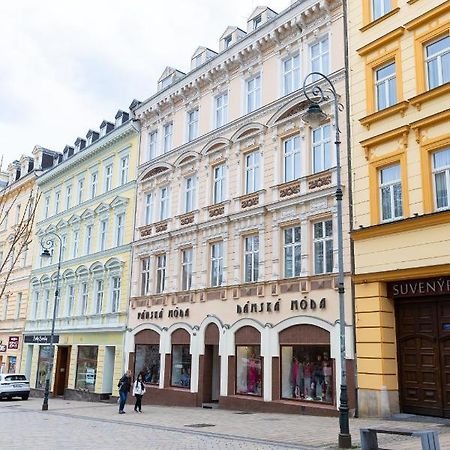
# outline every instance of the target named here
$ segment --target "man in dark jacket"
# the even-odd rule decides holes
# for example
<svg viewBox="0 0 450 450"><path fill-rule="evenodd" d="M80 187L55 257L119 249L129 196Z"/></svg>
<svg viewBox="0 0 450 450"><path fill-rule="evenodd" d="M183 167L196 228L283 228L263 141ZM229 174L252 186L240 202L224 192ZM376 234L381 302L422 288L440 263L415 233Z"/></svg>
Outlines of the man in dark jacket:
<svg viewBox="0 0 450 450"><path fill-rule="evenodd" d="M119 414L123 414L125 413L124 409L127 398L128 392L130 391L131 383L131 372L129 369L122 377L119 381L118 385L119 391Z"/></svg>

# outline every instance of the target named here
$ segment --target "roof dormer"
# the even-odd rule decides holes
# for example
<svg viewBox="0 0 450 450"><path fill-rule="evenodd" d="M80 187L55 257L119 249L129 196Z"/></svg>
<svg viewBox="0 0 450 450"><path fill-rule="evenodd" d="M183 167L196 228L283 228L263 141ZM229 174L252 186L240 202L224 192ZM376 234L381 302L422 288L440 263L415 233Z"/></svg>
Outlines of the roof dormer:
<svg viewBox="0 0 450 450"><path fill-rule="evenodd" d="M119 109L115 116L115 127L117 127L121 125L126 122L129 118L129 113L125 112Z"/></svg>
<svg viewBox="0 0 450 450"><path fill-rule="evenodd" d="M130 104L129 109L131 112L135 110L137 108L142 104L142 102L136 99L133 99L132 103Z"/></svg>
<svg viewBox="0 0 450 450"><path fill-rule="evenodd" d="M18 160L14 160L13 162L9 164L7 169L9 180L8 184L12 184L20 178L20 171L21 173L20 163Z"/></svg>
<svg viewBox="0 0 450 450"><path fill-rule="evenodd" d="M259 6L255 8L255 9L248 19L247 24L247 32L251 32L257 29L262 25L277 15L277 13L271 9L266 6Z"/></svg>
<svg viewBox="0 0 450 450"><path fill-rule="evenodd" d="M34 166L34 161L31 157L24 155L20 158L20 176L23 177L32 171Z"/></svg>
<svg viewBox="0 0 450 450"><path fill-rule="evenodd" d="M87 146L91 145L94 142L99 139L99 133L95 131L91 130L90 129L86 135L86 140Z"/></svg>
<svg viewBox="0 0 450 450"><path fill-rule="evenodd" d="M75 151L74 147L68 145L67 144L63 150L63 159L64 161L68 159L73 155Z"/></svg>
<svg viewBox="0 0 450 450"><path fill-rule="evenodd" d="M101 124L100 127L100 137L102 137L104 136L114 129L114 124L108 121L104 120Z"/></svg>
<svg viewBox="0 0 450 450"><path fill-rule="evenodd" d="M162 90L173 84L174 82L186 74L178 70L171 67L167 66L160 78L159 77L158 84L158 91Z"/></svg>
<svg viewBox="0 0 450 450"><path fill-rule="evenodd" d="M82 150L86 147L86 140L82 138L78 137L75 142L74 144L75 148L75 153L77 153Z"/></svg>
<svg viewBox="0 0 450 450"><path fill-rule="evenodd" d="M246 34L246 32L239 28L235 26L229 26L221 36L220 39L220 49L221 51L225 50L236 43L243 38Z"/></svg>
<svg viewBox="0 0 450 450"><path fill-rule="evenodd" d="M200 66L205 63L209 60L217 55L217 53L210 49L202 46L199 46L193 55L191 59L191 70L192 70Z"/></svg>
<svg viewBox="0 0 450 450"><path fill-rule="evenodd" d="M34 168L37 170L45 170L50 168L57 164L61 155L59 153L52 151L40 146L35 146L32 153L34 160Z"/></svg>

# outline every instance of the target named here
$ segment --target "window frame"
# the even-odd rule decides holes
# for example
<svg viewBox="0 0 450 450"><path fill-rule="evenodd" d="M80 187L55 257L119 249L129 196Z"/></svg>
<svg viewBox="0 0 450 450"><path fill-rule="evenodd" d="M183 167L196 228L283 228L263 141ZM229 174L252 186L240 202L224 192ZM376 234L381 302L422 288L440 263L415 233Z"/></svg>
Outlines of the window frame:
<svg viewBox="0 0 450 450"><path fill-rule="evenodd" d="M219 94L214 97L214 129L219 128L223 126L228 123L228 104L229 106L228 99L229 101L228 94L228 89ZM221 120L218 120L219 116L220 116ZM219 114L220 111L220 115Z"/></svg>
<svg viewBox="0 0 450 450"><path fill-rule="evenodd" d="M427 90L431 90L440 86L446 83L450 82L450 80L446 81L443 81L443 75L442 56L450 53L450 45L445 50L433 55L433 59L438 58L438 74L438 83L436 86L430 87L430 82L429 75L428 64L432 58L427 56L427 50L428 46L432 45L444 39L448 39L450 44L450 33L446 33L448 34L444 34L424 43L423 47L424 55L423 54L425 67L424 68L426 82L426 86Z"/></svg>
<svg viewBox="0 0 450 450"><path fill-rule="evenodd" d="M244 193L245 195L257 192L261 189L262 180L261 179L261 167L262 157L260 149L255 149L244 154ZM249 180L252 186L249 189ZM248 160L251 156L253 161ZM257 161L254 160L257 156Z"/></svg>
<svg viewBox="0 0 450 450"><path fill-rule="evenodd" d="M249 78L245 80L245 114L249 114L255 111L261 107L262 103L262 78L261 73L258 73ZM255 87L250 90L250 83L255 82Z"/></svg>
<svg viewBox="0 0 450 450"><path fill-rule="evenodd" d="M193 247L188 247L181 250L181 291L188 291L192 289L193 269ZM188 256L188 258L185 257Z"/></svg>
<svg viewBox="0 0 450 450"><path fill-rule="evenodd" d="M224 265L224 245L223 241L215 241L210 243L210 287L219 287L223 285ZM214 250L216 248L219 250L216 257Z"/></svg>
<svg viewBox="0 0 450 450"><path fill-rule="evenodd" d="M213 204L217 204L221 203L225 201L227 196L226 193L226 175L227 169L226 164L227 163L223 162L212 167L212 181L213 185L212 190L212 196ZM219 196L218 191L220 195L220 199Z"/></svg>
<svg viewBox="0 0 450 450"><path fill-rule="evenodd" d="M314 275L324 275L333 273L335 260L334 255L334 240L335 232L334 227L333 218L330 217L326 218L325 217L312 223L312 235L313 257L313 271ZM318 254L316 248L316 244L320 244L322 248L322 271L317 270L318 260ZM331 264L331 269L328 265L327 259L327 255L329 251L328 244L331 241L331 253L332 257ZM318 237L315 236L315 226L321 223L322 232L322 236ZM331 236L326 234L327 223L331 223Z"/></svg>
<svg viewBox="0 0 450 450"><path fill-rule="evenodd" d="M449 164L438 170L434 167L434 162L433 158L434 154L441 152L446 151L450 152L450 146L435 150L430 152L431 162L431 173L433 188L433 204L436 211L446 211L450 209L450 164ZM436 173L443 173L445 174L447 194L447 206L442 207L438 207L437 202L436 179Z"/></svg>
<svg viewBox="0 0 450 450"><path fill-rule="evenodd" d="M300 178L302 174L301 167L301 138L299 132L283 139L282 142L283 155L282 153L283 160L282 164L283 170L283 183L291 182ZM287 171L287 167L289 167L290 174L288 175ZM286 148L292 143L291 149ZM289 159L290 163L291 164L287 164Z"/></svg>
<svg viewBox="0 0 450 450"><path fill-rule="evenodd" d="M188 213L194 211L196 206L196 175L192 175L184 178L184 194L183 209L184 209L183 213ZM189 182L191 179L191 183Z"/></svg>
<svg viewBox="0 0 450 450"><path fill-rule="evenodd" d="M120 275L115 274L111 276L110 281L110 301L111 313L118 313L120 309L120 302L121 286L122 284Z"/></svg>
<svg viewBox="0 0 450 450"><path fill-rule="evenodd" d="M169 212L170 190L169 186L164 186L160 188L159 193L159 219L160 221L167 220L169 217ZM163 197L163 192L167 192L167 195Z"/></svg>
<svg viewBox="0 0 450 450"><path fill-rule="evenodd" d="M298 51L280 60L281 61L282 71L282 95L284 96L288 95L297 90L301 88L301 61L300 52ZM285 64L290 61L292 65L291 70L290 68L287 72ZM286 77L289 75L290 77L290 89L288 89ZM297 57L298 62L298 66L294 66L294 61ZM297 85L295 82L296 76L298 80Z"/></svg>
<svg viewBox="0 0 450 450"><path fill-rule="evenodd" d="M167 153L171 151L173 147L173 122L169 122L163 125L163 154Z"/></svg>
<svg viewBox="0 0 450 450"><path fill-rule="evenodd" d="M289 278L293 278L301 276L302 270L302 232L300 224L296 224L282 228L282 232L283 248L282 252L283 254L283 276L285 279ZM287 249L291 249L292 253L292 270L291 274L287 274ZM293 240L289 243L286 243L286 232L290 229ZM299 270L297 274L296 270L296 253L297 247L299 250ZM296 229L299 229L300 240L296 242Z"/></svg>
<svg viewBox="0 0 450 450"><path fill-rule="evenodd" d="M158 130L152 130L152 131L148 133L148 141L147 160L149 161L155 158L156 158L157 154L158 144ZM154 139L153 141L153 137L154 135Z"/></svg>
<svg viewBox="0 0 450 450"><path fill-rule="evenodd" d="M375 107L376 111L382 111L398 103L397 94L397 67L395 59L382 64L374 69L373 74L374 79L373 80L375 92L374 91ZM379 79L378 78L378 73L382 70L394 65L394 73ZM390 84L393 80L395 88L395 98L391 98ZM379 88L382 92L385 106L381 107L379 103Z"/></svg>
<svg viewBox="0 0 450 450"><path fill-rule="evenodd" d="M394 163L382 166L378 168L378 185L379 195L380 221L383 223L387 223L395 221L404 218L403 207L403 199L402 176L402 168L400 162L394 162ZM382 183L382 172L387 169L394 167L394 166L398 166L399 170L399 176L398 180ZM383 218L383 212L384 208L383 201L383 188L387 188L389 189L390 205L390 210L391 216L388 218ZM399 217L395 215L395 199L394 190L396 185L400 185L401 199L401 205L402 213Z"/></svg>
<svg viewBox="0 0 450 450"><path fill-rule="evenodd" d="M167 286L167 253L162 253L156 256L156 268L155 266L156 273L155 294L161 294L166 292Z"/></svg>
<svg viewBox="0 0 450 450"><path fill-rule="evenodd" d="M312 42L309 43L308 48L308 58L309 62L310 72L320 72L328 76L331 72L331 62L330 35L327 33L317 38ZM319 53L317 57L313 57L313 47L319 44ZM328 55L328 67L324 70L324 64L323 57L325 54ZM322 51L323 44L326 40L328 48L326 52ZM314 68L314 62L317 60L321 61L318 68ZM317 76L312 76L312 80L313 82L318 80Z"/></svg>
<svg viewBox="0 0 450 450"><path fill-rule="evenodd" d="M200 108L196 107L187 112L186 124L187 128L186 133L186 142L189 142L197 138L199 134L199 109Z"/></svg>
<svg viewBox="0 0 450 450"><path fill-rule="evenodd" d="M332 128L330 123L325 123L315 128L311 128L311 148L312 152L311 157L311 173L316 174L328 170L335 166L335 158L332 149ZM321 155L321 159L322 165L318 171L315 165L316 162L315 157L315 151L318 147ZM320 130L320 140L316 141L314 137L316 131ZM329 134L328 139L324 138L324 131L325 127L329 129ZM326 161L326 157L327 151L326 146L328 143L328 156L329 166L327 166Z"/></svg>
<svg viewBox="0 0 450 450"><path fill-rule="evenodd" d="M259 233L253 233L243 237L243 272L243 283L255 283L259 281L260 269L259 271L260 257L260 238ZM248 268L247 263L248 259L250 262L250 272L248 272ZM249 243L250 250L246 250L248 249L247 243Z"/></svg>
<svg viewBox="0 0 450 450"><path fill-rule="evenodd" d="M146 257L140 259L141 273L141 295L146 296L150 295L151 290L150 290L151 268L151 263L150 256L146 256Z"/></svg>

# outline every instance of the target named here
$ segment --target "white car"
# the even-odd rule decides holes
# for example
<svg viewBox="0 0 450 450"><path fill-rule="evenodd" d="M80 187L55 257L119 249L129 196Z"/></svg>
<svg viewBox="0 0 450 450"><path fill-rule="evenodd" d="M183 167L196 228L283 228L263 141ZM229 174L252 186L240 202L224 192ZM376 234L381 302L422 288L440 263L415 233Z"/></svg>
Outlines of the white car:
<svg viewBox="0 0 450 450"><path fill-rule="evenodd" d="M11 399L14 397L20 397L24 400L29 399L30 389L29 381L28 381L25 375L21 374L0 374L0 398L6 398Z"/></svg>

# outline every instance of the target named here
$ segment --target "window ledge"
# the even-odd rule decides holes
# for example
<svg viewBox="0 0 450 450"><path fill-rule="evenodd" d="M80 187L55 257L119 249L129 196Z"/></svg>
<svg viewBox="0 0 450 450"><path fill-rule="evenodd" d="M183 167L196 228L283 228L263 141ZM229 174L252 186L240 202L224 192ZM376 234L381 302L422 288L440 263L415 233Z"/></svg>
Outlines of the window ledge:
<svg viewBox="0 0 450 450"><path fill-rule="evenodd" d="M403 101L382 110L376 112L368 115L360 119L359 118L360 123L368 129L370 129L371 124L390 116L400 113L401 117L404 117L406 111L409 105L409 101Z"/></svg>
<svg viewBox="0 0 450 450"><path fill-rule="evenodd" d="M450 81L444 84L432 89L415 96L409 99L410 104L416 107L420 111L422 104L426 103L431 100L437 97L445 94L450 92Z"/></svg>
<svg viewBox="0 0 450 450"><path fill-rule="evenodd" d="M400 7L397 7L386 14L373 21L370 22L359 29L362 33L382 22L388 18L394 15L400 11Z"/></svg>

